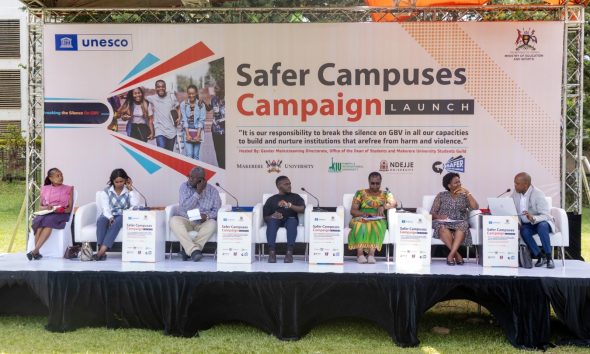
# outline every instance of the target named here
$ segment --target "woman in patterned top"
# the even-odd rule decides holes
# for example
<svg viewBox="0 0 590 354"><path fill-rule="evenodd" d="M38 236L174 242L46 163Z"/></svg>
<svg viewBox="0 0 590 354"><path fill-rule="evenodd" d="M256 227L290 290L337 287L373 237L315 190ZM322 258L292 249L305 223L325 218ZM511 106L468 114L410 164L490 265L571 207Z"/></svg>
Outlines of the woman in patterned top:
<svg viewBox="0 0 590 354"><path fill-rule="evenodd" d="M102 213L97 220L97 243L100 247L98 252L92 258L98 261L106 260L106 252L112 247L119 232L122 227L122 219L123 211L139 205L139 201L133 188L131 179L123 169L114 169L108 182L109 187L105 188L101 194L101 205Z"/></svg>
<svg viewBox="0 0 590 354"><path fill-rule="evenodd" d="M433 237L442 240L450 251L447 260L447 265L463 265L464 261L458 250L462 243L469 247L472 244L468 220L469 211L480 207L470 192L461 185L460 176L456 173L450 172L443 177L442 184L446 191L440 192L436 197L431 208L430 212L433 218Z"/></svg>
<svg viewBox="0 0 590 354"><path fill-rule="evenodd" d="M357 263L368 263L372 264L376 262L374 256L376 250L381 250L385 234L387 228L386 210L395 207L397 203L389 191L381 191L380 188L382 177L378 172L373 172L369 174L369 188L357 191L353 199L351 209L351 214L353 218L350 222L350 232L348 236L348 249L357 249ZM365 249L368 253L368 257L364 256Z"/></svg>

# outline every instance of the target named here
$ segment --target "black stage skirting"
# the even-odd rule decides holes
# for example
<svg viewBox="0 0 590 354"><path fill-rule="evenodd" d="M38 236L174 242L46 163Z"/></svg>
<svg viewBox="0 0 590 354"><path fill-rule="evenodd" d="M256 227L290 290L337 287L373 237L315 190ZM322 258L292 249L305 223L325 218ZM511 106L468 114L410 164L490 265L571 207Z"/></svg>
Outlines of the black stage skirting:
<svg viewBox="0 0 590 354"><path fill-rule="evenodd" d="M566 279L562 278L383 274L338 274L239 272L152 272L8 271L0 273L0 314L43 314L48 316L47 329L51 331L68 331L87 326L105 326L109 328L145 328L161 330L170 335L190 337L216 324L232 321L245 322L284 340L301 338L320 322L340 318L360 318L374 322L385 329L399 347L418 346L417 328L421 315L438 302L451 299L467 299L481 304L495 316L513 346L521 348L547 348L551 340L550 306L577 343L590 343L590 279Z"/></svg>

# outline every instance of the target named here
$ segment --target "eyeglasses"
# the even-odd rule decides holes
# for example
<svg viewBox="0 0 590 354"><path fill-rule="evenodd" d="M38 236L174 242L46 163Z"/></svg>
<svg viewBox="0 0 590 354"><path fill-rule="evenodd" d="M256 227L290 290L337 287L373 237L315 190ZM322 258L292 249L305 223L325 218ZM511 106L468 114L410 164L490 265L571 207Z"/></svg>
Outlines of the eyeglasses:
<svg viewBox="0 0 590 354"><path fill-rule="evenodd" d="M370 185L379 185L382 183L380 182L370 182Z"/></svg>

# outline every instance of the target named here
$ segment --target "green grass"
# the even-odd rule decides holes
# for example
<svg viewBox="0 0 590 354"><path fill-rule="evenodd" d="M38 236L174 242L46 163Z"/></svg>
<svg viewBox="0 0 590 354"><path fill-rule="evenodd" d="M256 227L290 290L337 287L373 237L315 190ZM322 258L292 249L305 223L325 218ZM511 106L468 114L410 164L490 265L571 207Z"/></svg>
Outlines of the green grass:
<svg viewBox="0 0 590 354"><path fill-rule="evenodd" d="M27 185L23 182L14 182L12 183L0 182L0 253L6 252L13 234L16 220L25 196L25 187ZM15 252L24 252L26 242L24 220L22 220L21 225L17 230L12 251Z"/></svg>
<svg viewBox="0 0 590 354"><path fill-rule="evenodd" d="M66 333L52 333L44 330L45 319L40 317L0 317L0 352L80 352L173 353L184 352L207 353L391 353L399 352L410 353L520 353L507 342L503 332L487 313L477 314L475 304L464 300L440 303L421 318L418 335L422 343L416 348L397 348L386 332L382 329L369 322L357 320L337 320L315 326L309 334L297 341L282 341L255 328L242 324L231 323L217 326L205 331L201 331L199 337L181 338L167 336L157 331L138 329L123 329L113 330L101 328L85 328ZM587 349L571 347L560 347L549 350L553 353L587 353ZM435 326L441 326L451 329L449 335L435 334L430 330Z"/></svg>
<svg viewBox="0 0 590 354"><path fill-rule="evenodd" d="M456 300L437 304L420 319L418 336L421 341L420 347L405 349L396 347L387 333L372 323L359 320L343 320L333 321L315 326L310 333L298 341L281 341L251 326L236 323L219 325L200 333L199 337L181 338L167 336L158 331L139 329L129 329L83 328L69 333L53 333L45 330L46 318L36 317L0 316L0 352L18 353L27 352L62 352L66 353L75 352L116 352L137 353L152 352L175 353L179 352L216 353L391 353L399 352L410 353L521 353L508 343L502 330L493 322L493 318L484 309L482 314L477 314L477 304L464 300ZM0 253L5 252L11 237L15 221L24 197L24 183L0 183ZM582 232L582 254L586 260L590 260L590 209L584 209ZM22 252L25 248L25 234L22 226L18 231L13 252ZM586 353L587 349L571 347L550 348L550 353ZM444 335L431 332L434 326L449 328L450 334Z"/></svg>

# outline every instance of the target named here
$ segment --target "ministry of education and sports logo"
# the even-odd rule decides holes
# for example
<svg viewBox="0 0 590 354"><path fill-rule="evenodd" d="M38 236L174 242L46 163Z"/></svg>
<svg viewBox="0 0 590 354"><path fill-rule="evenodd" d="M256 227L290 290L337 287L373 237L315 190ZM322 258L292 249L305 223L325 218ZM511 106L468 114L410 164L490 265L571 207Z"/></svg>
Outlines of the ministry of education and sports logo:
<svg viewBox="0 0 590 354"><path fill-rule="evenodd" d="M452 157L445 163L438 161L434 162L432 166L433 171L438 174L442 174L446 170L447 172L464 173L465 171L465 157L461 155L456 157Z"/></svg>
<svg viewBox="0 0 590 354"><path fill-rule="evenodd" d="M516 51L525 50L537 50L532 44L536 44L538 40L534 29L527 29L521 28L523 29L517 29L517 37L515 43L516 48L515 49Z"/></svg>
<svg viewBox="0 0 590 354"><path fill-rule="evenodd" d="M542 60L544 56L542 50L539 50L539 46L540 40L539 35L535 29L531 28L521 28L515 28L516 34L516 39L511 35L510 43L512 43L512 48L504 54L504 58L511 59L516 62L528 62L538 60Z"/></svg>

